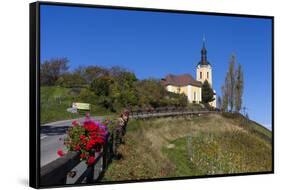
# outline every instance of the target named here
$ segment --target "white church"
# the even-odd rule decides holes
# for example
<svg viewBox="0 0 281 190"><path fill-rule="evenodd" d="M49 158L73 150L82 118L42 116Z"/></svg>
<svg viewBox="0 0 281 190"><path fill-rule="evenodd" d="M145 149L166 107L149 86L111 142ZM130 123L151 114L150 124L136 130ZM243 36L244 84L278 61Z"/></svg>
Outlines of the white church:
<svg viewBox="0 0 281 190"><path fill-rule="evenodd" d="M205 40L203 40L203 46L201 50L201 59L197 65L196 68L196 81L190 74L174 75L171 74L166 76L163 80L162 78L162 83L165 86L166 90L175 93L182 93L186 95L190 103L198 103L202 101L202 85L206 79L212 88L212 67L210 63L208 62L207 57L207 51L205 45ZM213 101L209 103L212 107L216 107L216 93L214 90L214 99Z"/></svg>

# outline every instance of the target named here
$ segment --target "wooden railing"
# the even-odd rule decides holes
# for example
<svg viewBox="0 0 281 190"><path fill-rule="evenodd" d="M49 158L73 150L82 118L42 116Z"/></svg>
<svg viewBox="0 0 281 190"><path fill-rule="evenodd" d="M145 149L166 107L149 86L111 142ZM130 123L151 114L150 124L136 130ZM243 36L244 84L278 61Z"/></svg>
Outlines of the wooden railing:
<svg viewBox="0 0 281 190"><path fill-rule="evenodd" d="M130 114L130 118L135 119L146 119L158 117L170 117L177 116L194 115L211 113L218 112L215 110L208 110L204 108L198 107L198 108L178 107L158 107L160 108L154 108L140 109L130 110L129 112Z"/></svg>
<svg viewBox="0 0 281 190"><path fill-rule="evenodd" d="M88 166L84 161L80 161L80 152L69 152L65 155L50 163L44 166L40 170L40 184L43 186L53 186L69 184L73 184L92 183L102 178L108 166L114 158L118 159L117 149L120 144L125 133L129 117L120 122L119 122L106 139L106 142L101 152L95 154L95 161L92 166Z"/></svg>

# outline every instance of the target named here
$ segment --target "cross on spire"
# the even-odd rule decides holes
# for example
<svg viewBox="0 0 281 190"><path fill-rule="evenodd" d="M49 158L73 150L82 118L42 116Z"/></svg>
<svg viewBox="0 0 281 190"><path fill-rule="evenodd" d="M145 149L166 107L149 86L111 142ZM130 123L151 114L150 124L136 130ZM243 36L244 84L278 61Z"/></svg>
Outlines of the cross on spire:
<svg viewBox="0 0 281 190"><path fill-rule="evenodd" d="M203 48L205 48L205 41L206 43L205 35L203 33Z"/></svg>

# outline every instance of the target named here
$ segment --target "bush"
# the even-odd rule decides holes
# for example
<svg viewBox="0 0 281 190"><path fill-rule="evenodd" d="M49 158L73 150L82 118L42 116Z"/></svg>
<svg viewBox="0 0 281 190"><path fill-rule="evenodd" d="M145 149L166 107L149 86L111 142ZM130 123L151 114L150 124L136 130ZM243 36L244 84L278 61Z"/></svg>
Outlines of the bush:
<svg viewBox="0 0 281 190"><path fill-rule="evenodd" d="M95 92L97 94L95 95L102 96L108 96L110 92L110 86L113 82L113 81L110 77L104 76L102 77L101 77L94 79L90 85L91 90Z"/></svg>
<svg viewBox="0 0 281 190"><path fill-rule="evenodd" d="M82 102L84 102L92 104L98 104L97 100L98 98L98 96L93 92L87 88L85 88L81 90L79 95L77 101Z"/></svg>

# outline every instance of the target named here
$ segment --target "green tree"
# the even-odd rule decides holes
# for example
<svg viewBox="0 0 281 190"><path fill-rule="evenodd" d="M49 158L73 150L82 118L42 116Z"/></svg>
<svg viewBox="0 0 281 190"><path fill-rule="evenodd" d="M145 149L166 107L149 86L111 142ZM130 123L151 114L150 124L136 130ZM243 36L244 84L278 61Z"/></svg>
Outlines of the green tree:
<svg viewBox="0 0 281 190"><path fill-rule="evenodd" d="M136 105L138 101L137 100L137 96L134 90L130 89L126 89L128 90L125 90L121 92L120 93L119 99L118 99L122 105L123 106L125 107L132 106Z"/></svg>
<svg viewBox="0 0 281 190"><path fill-rule="evenodd" d="M99 104L106 108L107 109L108 109L113 112L116 112L116 109L114 107L114 100L110 97L101 95L100 97L99 95Z"/></svg>
<svg viewBox="0 0 281 190"><path fill-rule="evenodd" d="M98 101L98 96L92 91L88 88L82 88L77 99L77 101L80 101L92 104L93 105L100 103Z"/></svg>
<svg viewBox="0 0 281 190"><path fill-rule="evenodd" d="M236 74L235 91L235 110L236 112L240 112L242 104L242 99L244 84L244 78L241 64L238 65L238 71L237 69Z"/></svg>
<svg viewBox="0 0 281 190"><path fill-rule="evenodd" d="M137 81L135 84L136 91L138 100L138 105L142 107L146 106L150 106L157 107L167 103L169 101L167 96L167 92L164 87L165 86L161 85L160 81L155 79L147 79L145 80Z"/></svg>
<svg viewBox="0 0 281 190"><path fill-rule="evenodd" d="M113 67L109 69L109 75L114 79L114 83L111 86L111 96L114 100L114 104L116 108L122 106L124 107L133 106L137 104L137 96L135 88L135 83L137 79L134 73L120 67Z"/></svg>
<svg viewBox="0 0 281 190"><path fill-rule="evenodd" d="M214 94L213 90L207 80L205 80L202 86L202 102L204 103L208 103L214 100Z"/></svg>
<svg viewBox="0 0 281 190"><path fill-rule="evenodd" d="M220 109L221 111L222 107L222 100L220 96L218 96L217 101L218 109Z"/></svg>
<svg viewBox="0 0 281 190"><path fill-rule="evenodd" d="M105 76L101 76L103 77L95 78L90 85L90 89L95 92L98 96L108 96L110 92L110 87L113 82L112 78Z"/></svg>

